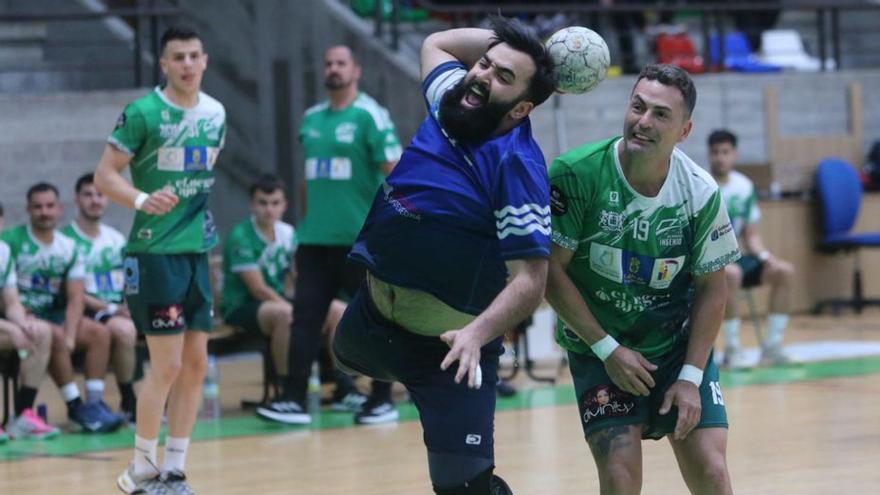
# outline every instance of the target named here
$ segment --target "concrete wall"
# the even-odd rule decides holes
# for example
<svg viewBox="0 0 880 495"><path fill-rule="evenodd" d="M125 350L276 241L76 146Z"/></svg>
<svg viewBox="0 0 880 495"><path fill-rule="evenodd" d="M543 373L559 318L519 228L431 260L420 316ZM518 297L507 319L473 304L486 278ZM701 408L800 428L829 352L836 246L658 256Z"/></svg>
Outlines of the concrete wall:
<svg viewBox="0 0 880 495"><path fill-rule="evenodd" d="M782 135L821 135L846 133L848 125L847 100L847 85L858 81L862 87L863 129L865 153L873 140L880 139L880 95L870 89L880 86L880 70L864 70L808 74L717 74L700 76L695 79L698 94L692 134L679 146L700 165L708 166L706 140L711 131L720 127L727 127L740 136L739 152L742 163L766 163L768 158L763 97L764 88L770 84L779 89L779 123ZM570 148L622 133L624 111L635 80L633 75L603 82L597 89L587 94L562 96L562 112ZM536 137L549 161L561 152L557 144L555 118L551 100L536 111L533 118Z"/></svg>

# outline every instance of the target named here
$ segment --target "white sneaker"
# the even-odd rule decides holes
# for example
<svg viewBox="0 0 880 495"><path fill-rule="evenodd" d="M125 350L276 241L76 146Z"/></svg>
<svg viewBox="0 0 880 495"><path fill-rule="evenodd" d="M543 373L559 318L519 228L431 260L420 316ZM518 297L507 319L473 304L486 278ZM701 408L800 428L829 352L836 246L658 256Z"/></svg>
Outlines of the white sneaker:
<svg viewBox="0 0 880 495"><path fill-rule="evenodd" d="M722 363L722 367L732 370L742 370L754 367L754 363L750 362L749 361L745 352L741 347L728 347L725 351Z"/></svg>
<svg viewBox="0 0 880 495"><path fill-rule="evenodd" d="M784 350L781 344L769 347L763 348L761 354L760 362L762 365L777 366L795 364L795 362Z"/></svg>

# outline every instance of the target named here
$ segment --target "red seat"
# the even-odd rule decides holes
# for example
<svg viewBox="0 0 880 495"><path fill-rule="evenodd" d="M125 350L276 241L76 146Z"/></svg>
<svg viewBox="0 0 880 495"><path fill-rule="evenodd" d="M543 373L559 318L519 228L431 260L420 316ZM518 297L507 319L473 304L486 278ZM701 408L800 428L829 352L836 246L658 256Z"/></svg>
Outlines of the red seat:
<svg viewBox="0 0 880 495"><path fill-rule="evenodd" d="M658 62L676 65L686 70L691 73L698 74L705 72L703 58L697 54L693 43L686 33L678 34L661 34L656 37L656 54Z"/></svg>

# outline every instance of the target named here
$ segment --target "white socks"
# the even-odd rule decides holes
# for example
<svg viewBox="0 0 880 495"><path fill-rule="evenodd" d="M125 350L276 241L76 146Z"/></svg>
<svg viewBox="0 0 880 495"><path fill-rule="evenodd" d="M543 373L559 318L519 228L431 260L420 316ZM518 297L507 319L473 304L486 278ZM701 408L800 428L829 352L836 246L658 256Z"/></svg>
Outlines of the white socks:
<svg viewBox="0 0 880 495"><path fill-rule="evenodd" d="M66 384L60 388L60 392L64 401L69 402L76 399L80 397L80 393L77 385L74 381Z"/></svg>
<svg viewBox="0 0 880 495"><path fill-rule="evenodd" d="M135 447L133 465L133 473L136 478L147 478L155 476L157 474L157 453L158 439L146 439L136 435L135 438Z"/></svg>
<svg viewBox="0 0 880 495"><path fill-rule="evenodd" d="M741 318L734 318L732 319L727 319L722 322L722 328L724 332L725 342L726 349L736 348L740 348L740 334Z"/></svg>
<svg viewBox="0 0 880 495"><path fill-rule="evenodd" d="M103 379L88 379L85 381L86 397L86 402L100 402L103 398L105 383Z"/></svg>
<svg viewBox="0 0 880 495"><path fill-rule="evenodd" d="M158 439L146 439L135 435L135 448L133 466L134 476L139 478L156 476L158 467L157 458ZM176 471L185 472L185 463L190 438L177 438L168 436L165 442L165 454L164 461L161 467L161 472Z"/></svg>
<svg viewBox="0 0 880 495"><path fill-rule="evenodd" d="M784 333L789 321L789 315L776 313L772 313L768 315L767 322L768 331L764 346L769 348L778 346L782 344Z"/></svg>
<svg viewBox="0 0 880 495"><path fill-rule="evenodd" d="M165 447L165 455L162 467L162 472L174 471L185 472L185 462L190 438L178 438L170 436L166 438Z"/></svg>

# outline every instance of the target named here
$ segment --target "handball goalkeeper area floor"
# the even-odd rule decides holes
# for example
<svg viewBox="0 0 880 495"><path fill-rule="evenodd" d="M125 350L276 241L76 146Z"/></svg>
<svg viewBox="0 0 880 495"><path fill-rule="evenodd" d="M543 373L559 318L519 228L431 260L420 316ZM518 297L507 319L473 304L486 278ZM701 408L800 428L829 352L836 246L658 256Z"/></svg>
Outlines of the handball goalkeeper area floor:
<svg viewBox="0 0 880 495"><path fill-rule="evenodd" d="M868 310L860 316L794 316L786 336L787 348L799 364L722 372L721 385L730 423L728 462L735 492L743 494L779 494L876 493L880 484L880 339L880 311ZM398 389L400 423L368 427L354 426L351 414L324 412L308 427L283 426L264 422L237 407L241 398L254 398L260 393L260 363L256 359L220 361L223 419L199 421L190 450L187 473L196 492L213 495L252 494L393 495L432 494L417 411ZM517 495L598 494L598 478L583 435L570 377L563 367L556 385L537 384L520 373L514 383L520 390L514 398L498 398L495 436L497 473L507 480ZM116 493L115 478L130 460L134 430L126 428L103 436L66 433L50 441L11 441L0 445L0 494L33 495L60 492L71 495ZM643 494L687 494L669 444L664 440L643 442L644 465ZM48 404L51 422L64 425L64 407L55 386L44 384L37 401ZM757 351L750 324L744 320L742 334L757 359ZM108 403L116 406L115 386L108 376ZM558 363L544 363L539 374L554 374Z"/></svg>

